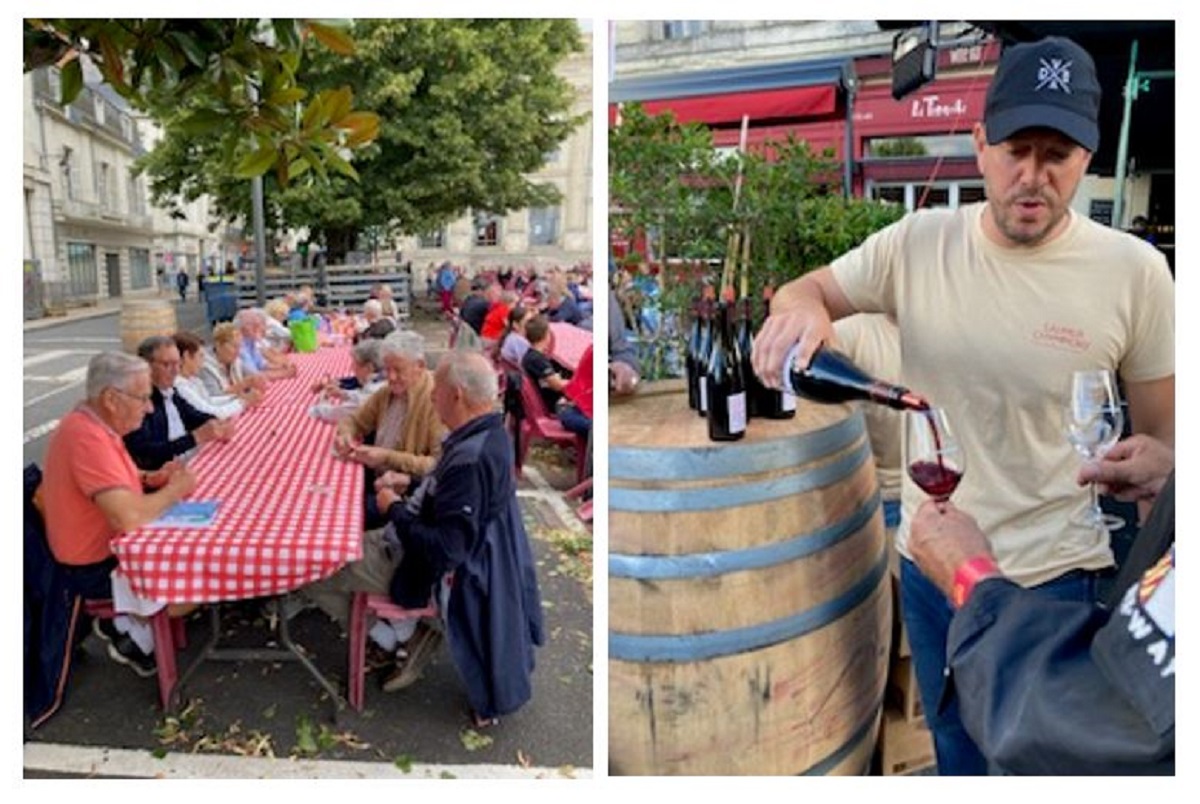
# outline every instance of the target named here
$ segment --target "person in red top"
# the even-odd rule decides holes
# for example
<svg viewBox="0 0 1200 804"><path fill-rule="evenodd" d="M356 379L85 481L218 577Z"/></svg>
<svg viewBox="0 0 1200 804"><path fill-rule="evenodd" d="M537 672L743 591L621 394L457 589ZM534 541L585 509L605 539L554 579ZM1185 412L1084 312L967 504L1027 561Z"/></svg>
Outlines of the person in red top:
<svg viewBox="0 0 1200 804"><path fill-rule="evenodd" d="M505 332L509 313L518 300L518 295L514 291L505 290L500 293L499 300L492 304L484 318L480 334L481 338L488 343L498 344Z"/></svg>
<svg viewBox="0 0 1200 804"><path fill-rule="evenodd" d="M593 347L589 345L581 357L578 365L573 376L567 383L563 389L563 394L576 405L579 409L589 420L593 419Z"/></svg>
<svg viewBox="0 0 1200 804"><path fill-rule="evenodd" d="M86 380L86 399L63 418L49 442L41 491L49 549L68 577L71 587L87 598L111 598L111 573L117 563L110 546L113 537L151 522L193 490L196 476L175 460L150 473L139 471L126 449L122 437L139 429L145 415L152 409L150 368L144 359L121 353L100 353L89 361ZM110 658L127 665L143 677L155 674L155 661L141 648L129 637L130 619L121 616L113 620L94 620L93 631L107 643Z"/></svg>

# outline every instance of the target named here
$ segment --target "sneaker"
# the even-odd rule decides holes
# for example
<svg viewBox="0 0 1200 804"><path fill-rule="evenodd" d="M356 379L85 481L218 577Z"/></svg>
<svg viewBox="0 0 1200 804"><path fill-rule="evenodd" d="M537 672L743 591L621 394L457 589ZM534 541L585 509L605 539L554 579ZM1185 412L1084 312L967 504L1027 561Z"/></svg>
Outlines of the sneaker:
<svg viewBox="0 0 1200 804"><path fill-rule="evenodd" d="M442 631L422 624L412 639L404 645L409 655L406 660L398 661L396 669L383 681L382 688L384 692L394 692L410 686L421 678L423 669L433 656L443 640Z"/></svg>
<svg viewBox="0 0 1200 804"><path fill-rule="evenodd" d="M92 632L106 644L109 659L128 667L139 676L143 678L154 677L157 673L157 664L154 656L143 652L127 634L120 633L110 619L94 618Z"/></svg>

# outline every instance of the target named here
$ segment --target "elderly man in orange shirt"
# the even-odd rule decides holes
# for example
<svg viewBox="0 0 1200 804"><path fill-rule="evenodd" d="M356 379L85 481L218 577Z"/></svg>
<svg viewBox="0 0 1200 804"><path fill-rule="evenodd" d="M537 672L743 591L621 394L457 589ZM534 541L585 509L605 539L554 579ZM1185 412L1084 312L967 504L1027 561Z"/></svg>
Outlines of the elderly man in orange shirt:
<svg viewBox="0 0 1200 804"><path fill-rule="evenodd" d="M152 472L139 471L123 444L122 436L137 430L151 407L151 369L144 359L120 353L99 353L88 363L85 400L63 418L49 441L41 490L49 547L57 562L62 565L71 588L86 598L112 597L111 573L117 563L109 542L119 534L151 522L194 489L195 476L175 460ZM109 657L147 678L157 672L148 628L144 637L131 637L132 624L129 617L119 616L113 620L94 620L93 632L107 643Z"/></svg>

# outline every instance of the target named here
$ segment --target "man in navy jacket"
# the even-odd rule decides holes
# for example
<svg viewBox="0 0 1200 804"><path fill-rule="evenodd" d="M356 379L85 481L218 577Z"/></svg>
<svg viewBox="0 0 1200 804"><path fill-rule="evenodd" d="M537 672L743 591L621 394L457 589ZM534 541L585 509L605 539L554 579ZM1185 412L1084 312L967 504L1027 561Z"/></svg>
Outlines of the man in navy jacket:
<svg viewBox="0 0 1200 804"><path fill-rule="evenodd" d="M227 440L232 437L234 430L233 419L221 420L196 409L174 391L174 383L180 369L180 354L171 336L150 336L139 345L138 355L149 363L151 370L153 412L145 416L139 429L123 437L126 447L137 466L143 470L152 471L177 458L189 456L198 446L213 440Z"/></svg>

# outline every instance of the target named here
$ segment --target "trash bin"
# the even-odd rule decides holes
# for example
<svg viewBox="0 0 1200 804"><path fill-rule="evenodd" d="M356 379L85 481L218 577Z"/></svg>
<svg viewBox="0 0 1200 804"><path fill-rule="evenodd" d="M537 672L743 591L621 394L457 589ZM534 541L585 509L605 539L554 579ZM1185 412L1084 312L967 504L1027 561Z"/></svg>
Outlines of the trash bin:
<svg viewBox="0 0 1200 804"><path fill-rule="evenodd" d="M235 281L225 281L207 280L205 290L207 318L210 326L223 321L231 321L236 315L238 311L238 301Z"/></svg>

